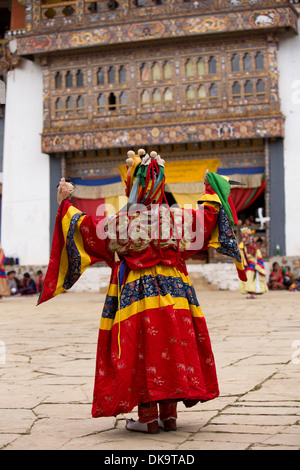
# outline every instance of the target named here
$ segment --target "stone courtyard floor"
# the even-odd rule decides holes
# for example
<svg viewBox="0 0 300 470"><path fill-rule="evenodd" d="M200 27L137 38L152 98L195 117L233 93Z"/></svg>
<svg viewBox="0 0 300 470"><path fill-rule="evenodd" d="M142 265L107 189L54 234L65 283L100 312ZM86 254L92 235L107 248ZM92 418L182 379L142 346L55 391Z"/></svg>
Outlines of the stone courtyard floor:
<svg viewBox="0 0 300 470"><path fill-rule="evenodd" d="M221 396L217 399L188 409L179 404L178 432L149 435L128 432L125 428L125 416L93 419L91 413L97 336L104 294L66 293L38 307L35 306L37 298L5 298L0 304L0 449L9 450L130 450L184 451L209 450L300 450L300 292L270 292L254 300L247 299L236 292L224 291L205 291L195 285L210 333L217 367ZM129 416L136 417L135 409Z"/></svg>

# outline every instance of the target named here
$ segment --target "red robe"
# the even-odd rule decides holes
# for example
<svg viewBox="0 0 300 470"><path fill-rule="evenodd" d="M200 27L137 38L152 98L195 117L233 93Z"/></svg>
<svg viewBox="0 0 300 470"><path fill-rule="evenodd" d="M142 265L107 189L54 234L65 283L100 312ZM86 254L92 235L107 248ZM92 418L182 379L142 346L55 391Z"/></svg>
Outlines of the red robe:
<svg viewBox="0 0 300 470"><path fill-rule="evenodd" d="M49 266L39 304L70 288L86 268L98 261L105 261L112 269L111 278L101 318L98 342L92 417L111 416L129 412L140 403L170 399L182 401L188 406L215 398L219 395L219 390L213 353L205 319L199 305L195 291L189 278L185 263L192 254L207 249L216 233L222 233L218 230L220 204L213 202L206 203L197 211L188 211L188 217L192 222L191 227L201 232L200 241L191 248L189 236L183 230L180 242L176 241L173 222L170 237L160 241L145 237L139 239L121 238L122 225L127 216L116 215L117 239L112 240L103 236L114 221L113 215L99 222L92 217L85 215L72 206L70 200L64 200L59 209ZM228 252L235 239L233 232L228 234L228 226L226 232L230 243L224 247ZM129 216L130 227L138 219ZM121 261L115 261L115 252L119 255ZM180 208L174 214L180 218Z"/></svg>

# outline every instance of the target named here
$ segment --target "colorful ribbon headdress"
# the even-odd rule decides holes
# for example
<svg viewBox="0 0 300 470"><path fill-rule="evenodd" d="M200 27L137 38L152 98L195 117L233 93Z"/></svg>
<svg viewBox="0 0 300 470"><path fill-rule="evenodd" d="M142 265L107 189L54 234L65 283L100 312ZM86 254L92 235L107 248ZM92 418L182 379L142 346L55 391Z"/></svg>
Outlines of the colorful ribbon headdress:
<svg viewBox="0 0 300 470"><path fill-rule="evenodd" d="M141 148L136 156L132 150L127 153L128 157L126 161L128 171L127 175L126 194L129 197L128 204L134 204L138 203L146 205L156 202L161 203L164 198L164 184L165 180L164 167L165 162L154 150L149 154Z"/></svg>

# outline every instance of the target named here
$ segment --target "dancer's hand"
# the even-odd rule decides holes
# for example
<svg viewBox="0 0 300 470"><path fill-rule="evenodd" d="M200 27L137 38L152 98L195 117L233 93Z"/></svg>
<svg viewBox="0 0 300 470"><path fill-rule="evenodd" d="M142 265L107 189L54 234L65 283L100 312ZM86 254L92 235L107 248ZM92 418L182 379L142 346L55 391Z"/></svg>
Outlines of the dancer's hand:
<svg viewBox="0 0 300 470"><path fill-rule="evenodd" d="M73 191L74 188L72 184L65 181L65 178L61 178L61 180L58 186L57 199L58 204L60 205L63 200L70 196Z"/></svg>

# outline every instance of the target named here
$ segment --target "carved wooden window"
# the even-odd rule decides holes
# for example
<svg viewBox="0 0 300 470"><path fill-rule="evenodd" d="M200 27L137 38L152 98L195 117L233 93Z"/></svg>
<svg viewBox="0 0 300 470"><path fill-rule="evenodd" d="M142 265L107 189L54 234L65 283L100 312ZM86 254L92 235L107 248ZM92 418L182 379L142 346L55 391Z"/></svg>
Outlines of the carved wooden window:
<svg viewBox="0 0 300 470"><path fill-rule="evenodd" d="M195 91L193 87L192 86L188 86L190 87L187 87L186 92L186 102L190 103L195 101L196 97L195 95Z"/></svg>
<svg viewBox="0 0 300 470"><path fill-rule="evenodd" d="M267 48L263 41L257 40L253 45L249 44L248 49L245 40L239 43L213 46L211 41L207 47L201 43L199 47L195 46L189 50L182 47L172 52L170 45L160 50L128 50L125 54L116 55L113 61L108 53L103 52L98 56L75 58L71 65L66 65L65 59L53 60L49 84L52 94L50 103L53 119L59 121L63 115L66 123L69 118L76 118L71 125L80 126L82 122L83 112L95 117L95 122L89 123L95 127L101 122L104 126L108 125L112 127L130 125L139 114L155 113L154 121L161 123L175 118L175 105L182 108L182 119L195 121L199 110L199 117L221 115L227 108L222 108L223 86L228 92L228 112L239 113L243 106L250 113L259 105L263 112L267 108L269 95L269 77L267 67ZM219 56L226 60L226 67L221 67ZM194 106L198 108L197 113L191 111ZM60 122L55 122L54 127L59 128ZM87 80L90 72L93 80ZM45 103L49 106L48 97ZM205 115L205 108L209 109Z"/></svg>
<svg viewBox="0 0 300 470"><path fill-rule="evenodd" d="M159 106L161 103L161 91L159 89L155 89L152 96L152 102L154 106Z"/></svg>
<svg viewBox="0 0 300 470"><path fill-rule="evenodd" d="M164 98L164 105L167 106L171 106L173 103L173 95L172 91L168 88L167 88L164 93L163 100Z"/></svg>
<svg viewBox="0 0 300 470"><path fill-rule="evenodd" d="M79 87L83 87L84 85L83 76L83 72L80 70L78 70L76 74L76 86Z"/></svg>
<svg viewBox="0 0 300 470"><path fill-rule="evenodd" d="M57 72L55 76L55 88L57 89L61 89L63 85L62 82L62 76L60 72Z"/></svg>
<svg viewBox="0 0 300 470"><path fill-rule="evenodd" d="M108 107L110 111L115 111L116 109L116 97L114 93L112 92L111 92L108 97Z"/></svg>
<svg viewBox="0 0 300 470"><path fill-rule="evenodd" d="M206 89L204 85L200 85L198 89L198 98L199 100L203 100L207 98L207 96Z"/></svg>
<svg viewBox="0 0 300 470"><path fill-rule="evenodd" d="M121 108L123 108L127 106L128 104L128 100L126 91L125 91L121 92L121 93L119 97L119 104Z"/></svg>
<svg viewBox="0 0 300 470"><path fill-rule="evenodd" d="M106 108L106 102L105 95L102 93L98 95L97 101L97 105L98 111L101 111Z"/></svg>
<svg viewBox="0 0 300 470"><path fill-rule="evenodd" d="M251 71L252 69L252 62L251 55L248 53L246 53L243 58L243 65L244 71Z"/></svg>
<svg viewBox="0 0 300 470"><path fill-rule="evenodd" d="M259 50L255 56L255 64L256 70L263 70L264 68L264 57L263 55Z"/></svg>
<svg viewBox="0 0 300 470"><path fill-rule="evenodd" d="M55 104L55 109L56 113L59 113L63 111L63 104L61 98L57 98Z"/></svg>
<svg viewBox="0 0 300 470"><path fill-rule="evenodd" d="M160 5L164 3L164 0L150 0L152 1L146 0L133 0L133 2L132 2L136 7L140 8L147 7L151 7L155 5Z"/></svg>
<svg viewBox="0 0 300 470"><path fill-rule="evenodd" d="M140 68L140 79L143 81L148 81L150 78L149 69L149 65L145 63L144 62Z"/></svg>
<svg viewBox="0 0 300 470"><path fill-rule="evenodd" d="M194 77L195 74L194 63L191 59L188 59L185 64L185 71L186 77Z"/></svg>
<svg viewBox="0 0 300 470"><path fill-rule="evenodd" d="M107 4L107 8L110 10L114 10L118 8L119 6L119 2L118 4L117 0L108 0Z"/></svg>
<svg viewBox="0 0 300 470"><path fill-rule="evenodd" d="M56 10L52 8L48 8L44 13L44 16L49 19L51 19L55 17L57 13L57 11Z"/></svg>
<svg viewBox="0 0 300 470"><path fill-rule="evenodd" d="M197 72L198 76L202 76L205 75L205 63L203 58L199 58L198 62L197 63Z"/></svg>
<svg viewBox="0 0 300 470"><path fill-rule="evenodd" d="M249 80L247 80L244 86L244 97L247 99L252 97L253 95L253 85L251 81Z"/></svg>
<svg viewBox="0 0 300 470"><path fill-rule="evenodd" d="M82 96L80 95L79 95L76 101L76 110L79 114L80 113L84 111L84 101Z"/></svg>
<svg viewBox="0 0 300 470"><path fill-rule="evenodd" d="M95 0L94 2L90 2L88 5L87 10L92 14L93 14L97 13L100 9L98 4Z"/></svg>
<svg viewBox="0 0 300 470"><path fill-rule="evenodd" d="M144 90L141 95L141 105L144 107L150 106L150 94L148 90Z"/></svg>
<svg viewBox="0 0 300 470"><path fill-rule="evenodd" d="M231 59L231 71L234 72L239 72L240 70L240 66L239 55L234 53Z"/></svg>
<svg viewBox="0 0 300 470"><path fill-rule="evenodd" d="M66 88L71 88L73 85L73 77L71 72L69 71L68 71L65 78Z"/></svg>
<svg viewBox="0 0 300 470"><path fill-rule="evenodd" d="M241 87L240 83L236 81L233 85L232 88L232 95L233 99L240 99L241 97Z"/></svg>
<svg viewBox="0 0 300 470"><path fill-rule="evenodd" d="M74 14L75 10L71 5L67 5L63 8L62 12L66 17L70 16Z"/></svg>
<svg viewBox="0 0 300 470"><path fill-rule="evenodd" d="M126 83L126 68L122 65L119 69L119 82L120 84L125 83Z"/></svg>
<svg viewBox="0 0 300 470"><path fill-rule="evenodd" d="M103 68L99 68L97 72L97 84L100 85L104 85L105 83L105 75L104 70Z"/></svg>
<svg viewBox="0 0 300 470"><path fill-rule="evenodd" d="M217 85L213 83L213 85L212 83L209 89L209 95L211 100L216 100L218 97L218 89Z"/></svg>
<svg viewBox="0 0 300 470"><path fill-rule="evenodd" d="M256 96L260 99L265 98L266 89L265 88L265 84L263 80L261 79L260 78L257 82L256 87Z"/></svg>
<svg viewBox="0 0 300 470"><path fill-rule="evenodd" d="M166 80L168 80L172 78L172 67L171 65L168 61L164 63L163 68L163 78Z"/></svg>
<svg viewBox="0 0 300 470"><path fill-rule="evenodd" d="M111 84L115 84L115 71L114 67L110 67L108 71L108 83Z"/></svg>
<svg viewBox="0 0 300 470"><path fill-rule="evenodd" d="M70 97L67 97L66 102L66 110L69 111L73 111L74 107L74 100L72 96L68 96Z"/></svg>
<svg viewBox="0 0 300 470"><path fill-rule="evenodd" d="M217 64L216 60L213 55L212 58L211 56L208 63L209 67L209 74L216 74L217 72Z"/></svg>
<svg viewBox="0 0 300 470"><path fill-rule="evenodd" d="M160 67L158 63L154 63L152 67L152 79L153 81L160 80L161 78L161 72Z"/></svg>
<svg viewBox="0 0 300 470"><path fill-rule="evenodd" d="M58 17L58 18L62 16L67 17L74 15L75 11L75 7L74 9L72 5L63 5L59 6L59 2L64 4L64 2L57 0L59 1L52 0L54 1L48 0L50 1L42 1L42 4L46 5L49 4L54 4L53 7L49 5L49 8L45 8L42 10L45 17L49 19L54 19L52 18ZM20 2L22 5L26 3L24 1L24 3Z"/></svg>

